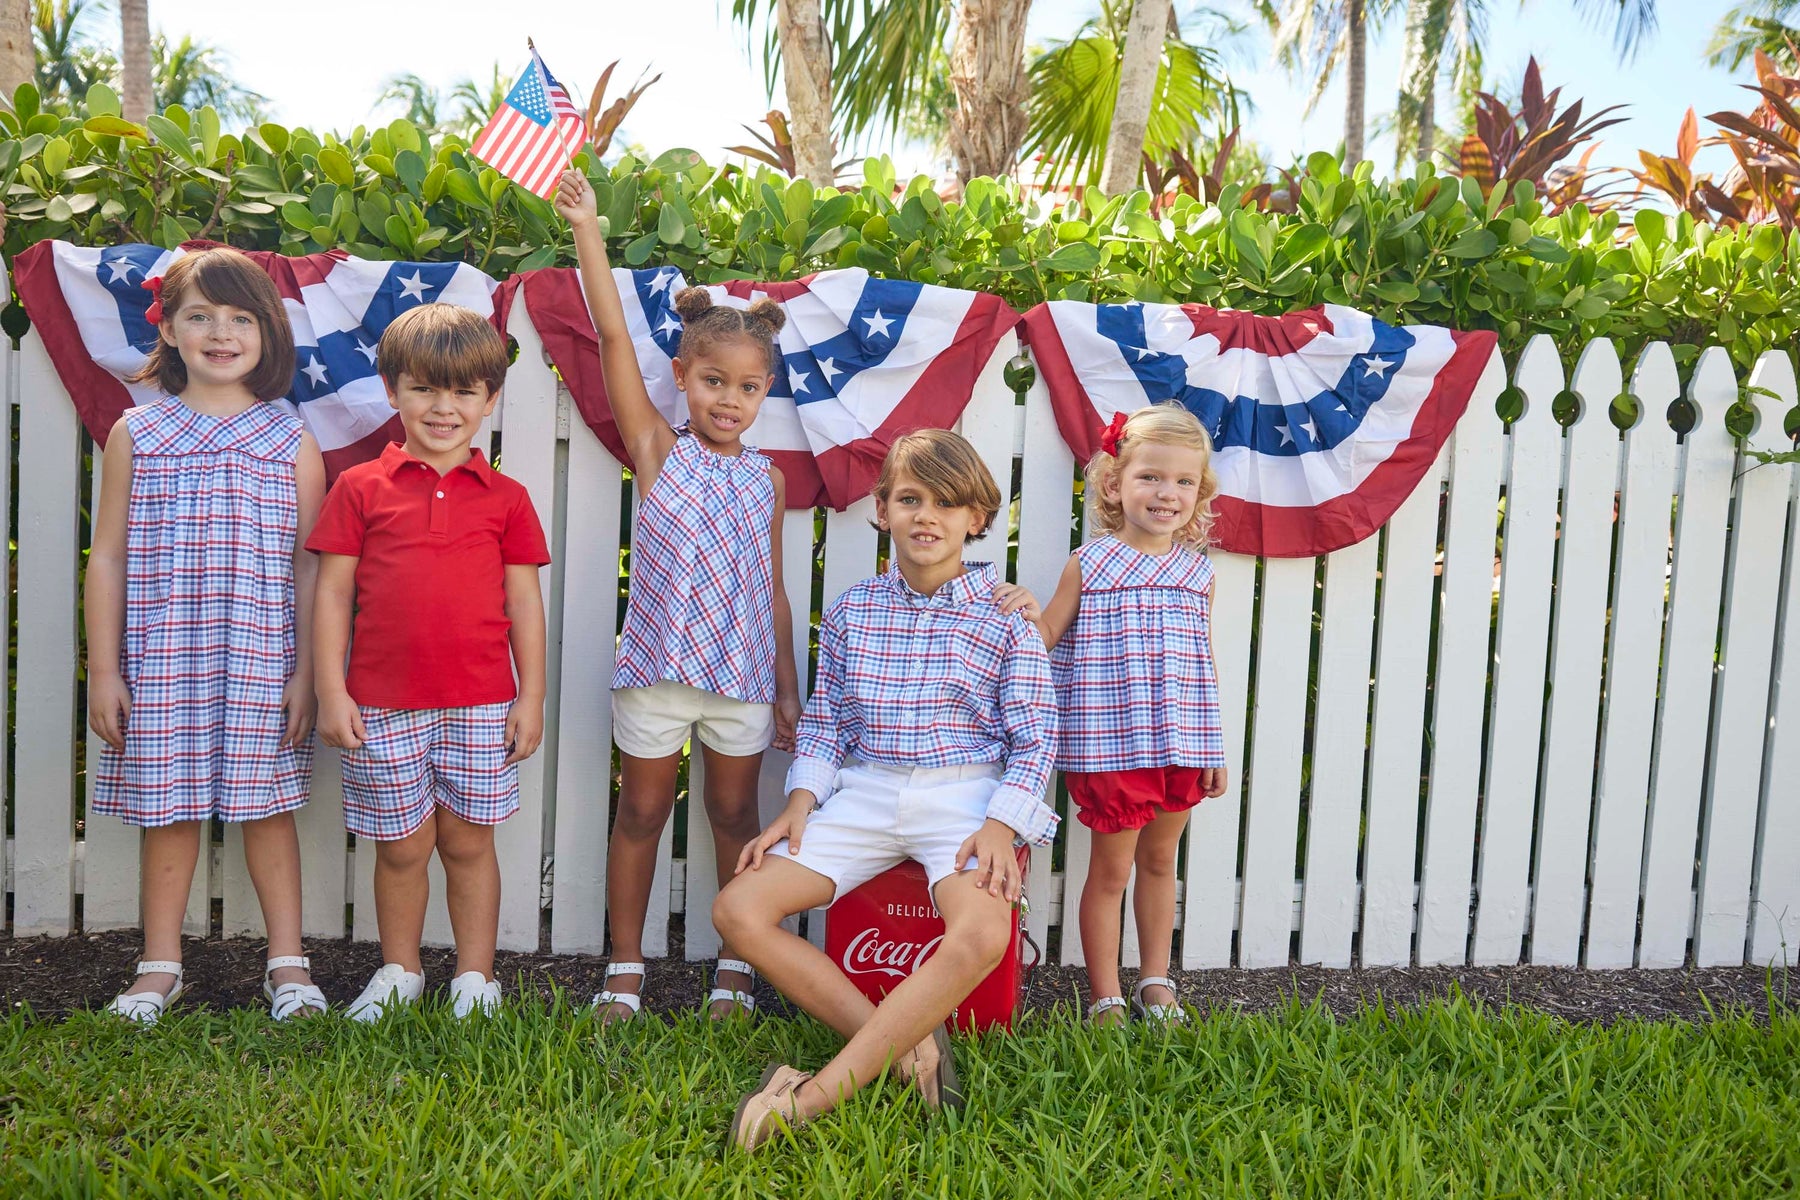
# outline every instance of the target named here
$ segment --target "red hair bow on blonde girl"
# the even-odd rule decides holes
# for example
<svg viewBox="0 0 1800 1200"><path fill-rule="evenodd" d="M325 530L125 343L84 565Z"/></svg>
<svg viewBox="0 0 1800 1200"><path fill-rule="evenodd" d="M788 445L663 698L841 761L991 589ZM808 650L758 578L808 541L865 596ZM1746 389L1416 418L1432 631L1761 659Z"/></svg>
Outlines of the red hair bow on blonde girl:
<svg viewBox="0 0 1800 1200"><path fill-rule="evenodd" d="M1122 411L1115 413L1107 427L1103 430L1100 441L1100 449L1116 459L1122 442L1128 415Z"/></svg>
<svg viewBox="0 0 1800 1200"><path fill-rule="evenodd" d="M153 299L144 315L146 321L153 326L159 326L163 318L162 293L164 278L160 277L145 278L139 286L152 293Z"/></svg>

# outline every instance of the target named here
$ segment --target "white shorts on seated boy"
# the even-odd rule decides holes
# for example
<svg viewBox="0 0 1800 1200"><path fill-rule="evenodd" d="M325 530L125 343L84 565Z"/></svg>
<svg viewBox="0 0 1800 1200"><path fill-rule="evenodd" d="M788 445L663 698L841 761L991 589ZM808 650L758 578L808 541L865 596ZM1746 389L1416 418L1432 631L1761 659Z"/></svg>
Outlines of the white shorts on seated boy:
<svg viewBox="0 0 1800 1200"><path fill-rule="evenodd" d="M793 852L785 838L771 850L833 881L833 902L901 861L912 860L925 869L930 889L959 870L975 868L976 859L958 865L957 850L986 821L992 797L1001 784L1002 768L999 762L961 764L942 767L906 767L855 761L846 763L837 774L831 797L808 818L801 850Z"/></svg>

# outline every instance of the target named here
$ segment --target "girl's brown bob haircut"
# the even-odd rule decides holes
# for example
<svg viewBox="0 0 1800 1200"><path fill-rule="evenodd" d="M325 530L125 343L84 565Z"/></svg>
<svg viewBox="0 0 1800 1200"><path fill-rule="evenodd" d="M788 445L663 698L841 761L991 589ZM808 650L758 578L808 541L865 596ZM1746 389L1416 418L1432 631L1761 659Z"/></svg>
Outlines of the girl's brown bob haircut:
<svg viewBox="0 0 1800 1200"><path fill-rule="evenodd" d="M411 309L392 322L382 334L378 348L378 370L390 392L397 390L401 373L429 386L444 388L465 387L480 381L492 396L502 388L509 364L506 344L489 321L470 309L443 303L429 303Z"/></svg>
<svg viewBox="0 0 1800 1200"><path fill-rule="evenodd" d="M960 435L944 429L924 429L907 434L894 442L885 458L872 493L885 504L902 475L908 476L930 491L935 498L973 509L983 517L980 531L969 533L969 540L978 540L990 530L1001 505L1001 496L990 471L970 443Z"/></svg>
<svg viewBox="0 0 1800 1200"><path fill-rule="evenodd" d="M198 297L205 302L242 309L256 317L260 336L260 360L242 382L261 402L285 397L292 389L295 370L295 350L291 327L282 301L270 277L243 254L230 248L218 247L183 255L171 264L163 276L161 298L163 314L158 340L132 382L153 384L169 395L178 395L188 387L188 372L178 350L161 336L161 330L173 322L182 306Z"/></svg>

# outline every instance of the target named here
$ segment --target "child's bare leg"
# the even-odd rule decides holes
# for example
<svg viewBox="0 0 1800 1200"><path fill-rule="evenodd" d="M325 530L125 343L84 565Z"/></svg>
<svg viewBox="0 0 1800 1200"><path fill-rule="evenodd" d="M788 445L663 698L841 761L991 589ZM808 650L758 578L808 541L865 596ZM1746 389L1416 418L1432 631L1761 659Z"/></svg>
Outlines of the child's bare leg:
<svg viewBox="0 0 1800 1200"><path fill-rule="evenodd" d="M141 909L144 932L144 960L182 961L180 934L201 842L203 821L184 821L144 829L141 847ZM136 977L128 991L158 991L165 995L174 987L175 975L158 972Z"/></svg>
<svg viewBox="0 0 1800 1200"><path fill-rule="evenodd" d="M301 858L294 818L291 811L242 824L245 863L262 909L268 941L268 958L303 955L301 936L302 912ZM274 984L311 983L309 972L299 967L281 967L269 973Z"/></svg>
<svg viewBox="0 0 1800 1200"><path fill-rule="evenodd" d="M428 816L417 830L401 839L376 842L374 889L378 931L385 963L397 963L410 973L422 973L419 950L429 892L427 865L436 844L436 814Z"/></svg>
<svg viewBox="0 0 1800 1200"><path fill-rule="evenodd" d="M441 805L435 812L437 851L445 872L446 901L457 953L456 975L477 971L486 979L492 979L501 889L501 879L494 844L494 826L465 821Z"/></svg>
<svg viewBox="0 0 1800 1200"><path fill-rule="evenodd" d="M658 843L674 805L679 754L657 759L639 758L621 751L622 774L620 804L609 847L607 870L607 896L613 962L643 962L642 933L656 865ZM608 990L635 993L641 989L643 976L618 975L606 980ZM629 1016L631 1012L620 1004L604 1015L609 1018Z"/></svg>
<svg viewBox="0 0 1800 1200"><path fill-rule="evenodd" d="M1123 897L1130 877L1139 836L1138 830L1125 830L1114 833L1094 833L1088 874L1082 889L1079 907L1079 924L1092 1000L1123 994L1119 974ZM1124 1010L1114 1009L1102 1016L1108 1022L1125 1020Z"/></svg>
<svg viewBox="0 0 1800 1200"><path fill-rule="evenodd" d="M779 924L787 916L830 903L835 889L830 879L787 859L778 852L769 853L759 869L743 871L722 889L713 906L714 926L745 960L751 963L792 1002L848 1039L853 1037L875 1011L875 1007L822 951Z"/></svg>
<svg viewBox="0 0 1800 1200"><path fill-rule="evenodd" d="M1013 918L1012 903L975 885L973 872L964 872L940 881L933 895L946 926L944 938L933 955L887 995L840 1053L799 1090L797 1102L803 1120L829 1110L877 1077L894 1060L930 1036L960 1002L999 964L1009 945Z"/></svg>
<svg viewBox="0 0 1800 1200"><path fill-rule="evenodd" d="M721 754L702 744L705 777L704 800L713 836L718 886L722 889L731 882L742 847L757 836L761 828L758 798L762 755L732 756ZM752 981L738 972L720 971L714 986L747 991ZM735 1006L731 1001L716 1001L709 1014L715 1017L730 1016ZM720 958L737 958L736 949L726 939L720 950Z"/></svg>
<svg viewBox="0 0 1800 1200"><path fill-rule="evenodd" d="M1167 976L1170 964L1176 892L1176 867L1180 841L1188 820L1188 810L1158 813L1151 823L1139 831L1135 853L1137 884L1134 894L1134 914L1139 941L1142 978ZM1146 1005L1174 1003L1176 998L1171 989L1158 985L1147 990L1142 998Z"/></svg>

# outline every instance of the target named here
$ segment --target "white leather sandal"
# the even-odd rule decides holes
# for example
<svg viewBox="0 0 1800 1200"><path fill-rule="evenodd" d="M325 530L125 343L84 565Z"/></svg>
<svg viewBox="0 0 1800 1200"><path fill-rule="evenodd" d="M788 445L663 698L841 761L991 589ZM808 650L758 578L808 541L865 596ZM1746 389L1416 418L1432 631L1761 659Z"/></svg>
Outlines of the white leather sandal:
<svg viewBox="0 0 1800 1200"><path fill-rule="evenodd" d="M270 977L274 969L289 968L310 969L310 960L306 955L273 956L267 960L262 990L271 1005L270 1012L271 1018L278 1022L284 1021L304 1009L319 1013L327 1012L328 1002L320 989L313 983L298 983L274 984Z"/></svg>
<svg viewBox="0 0 1800 1200"><path fill-rule="evenodd" d="M1099 998L1087 1007L1086 1013L1088 1020L1095 1024L1103 1024L1095 1019L1114 1009L1125 1009L1127 1002L1123 996L1112 995ZM1118 1024L1125 1023L1121 1020Z"/></svg>
<svg viewBox="0 0 1800 1200"><path fill-rule="evenodd" d="M1133 991L1132 1008L1134 1014L1138 1019L1166 1024L1186 1023L1188 1017L1178 1000L1167 1004L1145 1004L1142 998L1146 989L1153 986L1165 986L1175 993L1176 989L1173 980L1163 977L1147 977L1139 980Z"/></svg>
<svg viewBox="0 0 1800 1200"><path fill-rule="evenodd" d="M618 1004L628 1009L631 1016L619 1019L633 1019L641 1010L642 994L624 993L603 990L594 996L591 1006L603 1015L608 1006ZM647 976L646 965L641 962L609 962L603 979L608 980L619 975L635 975L641 977Z"/></svg>
<svg viewBox="0 0 1800 1200"><path fill-rule="evenodd" d="M128 992L116 996L104 1010L140 1024L153 1025L167 1009L180 997L184 990L183 967L180 962L161 960L142 960L137 963L135 974L139 976L155 973L166 973L175 975L175 983L166 995L153 991Z"/></svg>
<svg viewBox="0 0 1800 1200"><path fill-rule="evenodd" d="M750 992L715 986L701 1004L702 1011L709 1014L714 1003L721 1001L729 1001L739 1006L743 1015L753 1016L756 1008L756 999ZM742 973L750 978L750 986L754 986L755 974L754 968L745 961L721 959L716 961L714 977L716 983L718 973L726 971Z"/></svg>

